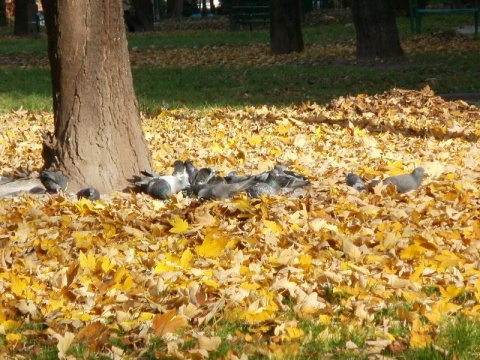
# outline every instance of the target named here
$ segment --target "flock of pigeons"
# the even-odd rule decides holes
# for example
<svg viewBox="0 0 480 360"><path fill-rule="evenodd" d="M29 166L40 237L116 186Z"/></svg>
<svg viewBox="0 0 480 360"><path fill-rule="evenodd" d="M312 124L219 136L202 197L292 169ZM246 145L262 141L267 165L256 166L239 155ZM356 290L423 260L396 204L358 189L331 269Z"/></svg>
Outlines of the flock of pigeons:
<svg viewBox="0 0 480 360"><path fill-rule="evenodd" d="M185 196L194 195L203 200L216 199L227 199L242 191L246 191L251 198L259 198L263 195L289 195L297 196L302 195L311 184L304 175L294 171L287 170L287 166L282 164L276 165L272 170L253 175L238 176L235 170L224 176L217 175L213 167L208 167L197 169L190 160L185 161L177 160L174 164L174 169L172 175L162 175L149 171L142 171L143 177L135 176L129 181L135 185L135 190L145 193L157 199L166 200L172 195L182 191ZM424 174L424 168L418 167L410 174L388 177L382 180L374 180L366 185L363 179L354 173L346 173L346 184L360 191L370 191L377 186L392 184L398 193L405 193L417 189L421 184ZM58 193L66 189L68 180L62 173L44 170L40 173L40 179L48 193ZM84 188L77 193L78 198L85 198L93 201L101 198L98 190L94 188Z"/></svg>
<svg viewBox="0 0 480 360"><path fill-rule="evenodd" d="M165 200L171 195L181 191L188 196L194 195L203 200L216 199L227 199L242 191L246 191L250 197L258 198L264 195L286 194L294 192L298 189L303 189L311 185L305 176L296 172L287 170L285 165L276 165L273 170L254 175L240 176L234 171L225 176L217 175L213 167L209 167L197 169L189 160L185 161L177 160L174 164L174 169L172 175L160 175L147 171L141 173L147 177L140 178L135 176L133 181L139 190L150 195L155 198Z"/></svg>

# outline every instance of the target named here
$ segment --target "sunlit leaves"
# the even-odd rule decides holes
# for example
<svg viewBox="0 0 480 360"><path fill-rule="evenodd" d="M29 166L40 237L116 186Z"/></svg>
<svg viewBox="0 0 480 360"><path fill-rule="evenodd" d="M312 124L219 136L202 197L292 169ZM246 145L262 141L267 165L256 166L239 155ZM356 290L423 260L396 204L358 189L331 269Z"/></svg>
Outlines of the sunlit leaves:
<svg viewBox="0 0 480 360"><path fill-rule="evenodd" d="M211 109L203 112L162 110L155 119L143 119L156 170L169 173L175 159L193 159L197 166L214 166L221 175L236 169L240 174L263 172L278 163L288 163L290 168L307 175L313 183L309 193L251 199L242 193L230 200L201 202L179 194L164 202L142 194L115 194L98 202L28 194L0 200L0 333L9 346L21 347L30 336L23 318L51 329L43 336L56 347L61 358L79 341L93 350L121 354L104 340L121 331L126 335L122 346L139 355L156 337L165 342L165 352L176 357L207 357L225 345L209 327L219 319L236 322L248 327L248 333L238 331L229 337L251 343L268 338L268 354L287 354L311 335L294 318L303 317L323 328L317 339L340 339L340 327L358 329L359 325L374 329L368 343L377 352L393 346L398 339L394 327L402 327L404 342L397 346L423 347L431 345L444 318L458 313L473 314L480 310L480 240L479 180L480 151L473 135L480 134L480 111L461 102L445 102L426 89L419 91L394 90L384 94L337 99L326 107L310 104L286 108ZM0 139L10 147L0 150L6 173L18 173L24 168L41 169L39 128L29 129L25 113L2 116L0 125L12 133ZM428 175L415 193L399 194L388 188L372 193L360 193L346 186L344 173L354 171L368 181L411 171L416 166L424 166ZM21 156L12 148L14 141L33 131L30 153ZM348 345L351 350L362 346L353 340ZM45 114L46 127L51 127L51 115ZM183 338L193 345L186 351Z"/></svg>

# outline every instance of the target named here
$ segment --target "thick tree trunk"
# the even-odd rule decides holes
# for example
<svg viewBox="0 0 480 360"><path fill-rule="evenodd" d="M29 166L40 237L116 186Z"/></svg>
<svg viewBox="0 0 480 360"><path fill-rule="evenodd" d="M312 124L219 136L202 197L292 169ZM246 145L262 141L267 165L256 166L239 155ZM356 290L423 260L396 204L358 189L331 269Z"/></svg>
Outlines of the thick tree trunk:
<svg viewBox="0 0 480 360"><path fill-rule="evenodd" d="M154 30L154 22L153 5L151 0L131 0L132 4L134 8L136 17L141 23L145 31L150 31Z"/></svg>
<svg viewBox="0 0 480 360"><path fill-rule="evenodd" d="M142 170L150 167L150 158L147 144L144 137L134 92L121 1L117 0L83 0L75 1L53 0L43 0L48 38L48 47L53 89L54 133L45 133L42 155L45 162L44 169L57 170L65 174L69 180L69 191L91 186L103 192L125 189L128 184L127 180Z"/></svg>
<svg viewBox="0 0 480 360"><path fill-rule="evenodd" d="M301 0L271 0L271 9L270 36L271 52L274 54L285 54L303 51L304 47L303 38L301 28Z"/></svg>
<svg viewBox="0 0 480 360"><path fill-rule="evenodd" d="M356 0L352 2L352 14L356 30L357 38L357 56L361 58L382 58L399 57L403 55L403 51L401 47L397 28L393 3L389 0Z"/></svg>

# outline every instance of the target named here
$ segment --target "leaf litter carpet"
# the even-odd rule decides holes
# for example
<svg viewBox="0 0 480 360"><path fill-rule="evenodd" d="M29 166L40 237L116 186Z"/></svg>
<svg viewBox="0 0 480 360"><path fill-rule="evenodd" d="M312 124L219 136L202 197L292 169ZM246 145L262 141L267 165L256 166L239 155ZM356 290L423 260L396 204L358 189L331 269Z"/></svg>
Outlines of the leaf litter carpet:
<svg viewBox="0 0 480 360"><path fill-rule="evenodd" d="M479 193L480 155L480 110L461 101L446 102L426 88L420 92L395 89L380 95L340 98L325 107L314 104L285 108L212 109L203 113L186 110L162 111L154 118L145 118L143 124L156 171L168 174L175 159L190 159L198 166L214 166L221 175L238 168L239 172L256 173L272 168L275 163L289 163L291 169L306 174L313 184L307 196L298 198L270 197L254 200L242 194L230 200L201 202L178 195L165 203L141 194L116 194L95 202L53 196L25 195L0 199L0 334L5 342L1 355L35 351L37 342L56 346L62 359L71 345L81 341L91 349L116 357L139 358L158 336L164 339L168 355L178 358L204 358L217 349L222 341L210 325L223 321L247 325L250 332L237 331L229 341L265 341L266 347L245 346L244 353L280 356L299 351L306 337L297 320L303 317L323 326L322 339L336 338L341 327L373 329L366 345L371 353L379 353L398 341L415 348L429 345L444 317L461 313L476 317L480 308L480 210ZM41 130L52 127L52 114L17 112L0 116L0 156L2 175L23 174L41 169ZM355 172L368 180L409 172L420 165L429 173L417 191L401 195L388 187L374 193L360 193L346 186L344 172ZM399 339L390 330L396 326L407 327L407 337ZM128 352L106 340L116 334ZM189 338L193 346L182 346ZM242 355L230 353L231 360ZM41 324L41 328L26 325Z"/></svg>

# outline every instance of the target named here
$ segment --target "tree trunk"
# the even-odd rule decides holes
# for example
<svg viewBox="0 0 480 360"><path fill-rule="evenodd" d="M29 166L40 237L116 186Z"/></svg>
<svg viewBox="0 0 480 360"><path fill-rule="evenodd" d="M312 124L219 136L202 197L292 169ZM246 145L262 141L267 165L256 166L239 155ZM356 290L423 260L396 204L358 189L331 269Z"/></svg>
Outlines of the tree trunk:
<svg viewBox="0 0 480 360"><path fill-rule="evenodd" d="M215 13L215 7L214 0L209 0L210 6L210 13L213 14Z"/></svg>
<svg viewBox="0 0 480 360"><path fill-rule="evenodd" d="M167 15L170 17L174 18L178 18L182 17L183 10L184 0L168 0L167 3Z"/></svg>
<svg viewBox="0 0 480 360"><path fill-rule="evenodd" d="M20 36L24 36L26 35L34 37L38 36L39 31L36 17L37 15L38 8L34 0L15 0L15 7L14 14L15 18L14 25L14 35Z"/></svg>
<svg viewBox="0 0 480 360"><path fill-rule="evenodd" d="M303 51L304 47L303 38L301 28L301 0L272 0L271 3L270 16L271 20L270 25L270 38L271 52L274 54L285 54Z"/></svg>
<svg viewBox="0 0 480 360"><path fill-rule="evenodd" d="M7 25L6 10L6 1L4 0L0 0L0 27L6 26Z"/></svg>
<svg viewBox="0 0 480 360"><path fill-rule="evenodd" d="M102 192L125 189L128 184L127 180L142 170L150 168L150 158L147 144L143 134L133 87L121 0L93 0L85 1L41 0L45 11L48 39L48 49L52 79L54 118L54 133L45 133L42 155L45 161L44 169L60 171L66 175L69 180L69 191L91 186Z"/></svg>
<svg viewBox="0 0 480 360"><path fill-rule="evenodd" d="M135 16L141 23L145 31L154 31L153 5L151 0L132 0L132 4L134 8Z"/></svg>
<svg viewBox="0 0 480 360"><path fill-rule="evenodd" d="M360 58L382 58L399 57L403 55L403 51L401 47L396 23L394 7L390 0L356 0L352 2L352 14L356 30L357 38L357 56Z"/></svg>

